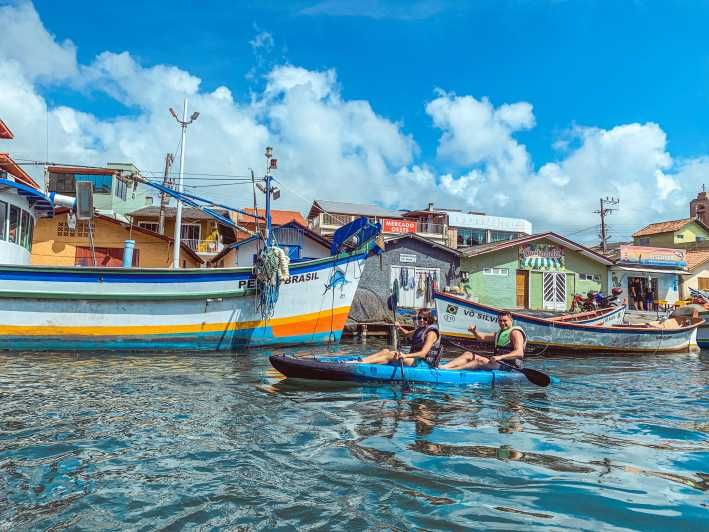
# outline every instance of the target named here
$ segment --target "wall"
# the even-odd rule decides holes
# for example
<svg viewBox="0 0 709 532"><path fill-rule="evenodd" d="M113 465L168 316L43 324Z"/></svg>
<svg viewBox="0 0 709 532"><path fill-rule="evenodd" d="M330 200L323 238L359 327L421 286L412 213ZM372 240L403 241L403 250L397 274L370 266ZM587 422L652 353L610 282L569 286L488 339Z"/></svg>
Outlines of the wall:
<svg viewBox="0 0 709 532"><path fill-rule="evenodd" d="M465 287L466 293L476 302L502 308L512 308L516 306L516 273L518 266L518 246L475 257L461 257L461 271L468 272L468 281ZM486 268L507 268L509 272L508 276L490 275L485 275L483 271Z"/></svg>
<svg viewBox="0 0 709 532"><path fill-rule="evenodd" d="M386 242L386 251L380 256L371 256L366 260L357 292L367 291L378 296L382 304L386 306L386 301L391 292L391 284L390 275L392 266L404 266L422 268L439 268L441 278L446 286L456 286L459 281L459 263L458 256L454 254L412 238L404 238ZM416 263L401 263L400 258L401 253L416 256ZM443 286L439 288L447 288Z"/></svg>
<svg viewBox="0 0 709 532"><path fill-rule="evenodd" d="M94 247L123 248L125 240L132 239L136 241L135 247L139 250L139 268L168 268L172 266L172 243L155 236L148 235L135 231L130 231L128 227L100 218L94 218ZM58 215L52 219L39 219L35 228L31 261L33 265L62 266L75 266L76 247L91 246L87 236L58 236L58 224L67 220L66 215ZM182 249L181 254L181 264L188 268L198 268L202 265Z"/></svg>
<svg viewBox="0 0 709 532"><path fill-rule="evenodd" d="M650 235L643 237L638 237L634 238L634 244L656 247L666 247L671 248L678 244L695 242L699 236L702 239L709 239L709 234L705 229L695 222L691 222L679 230L674 232L661 233L654 235ZM644 239L648 239L645 244L640 242Z"/></svg>
<svg viewBox="0 0 709 532"><path fill-rule="evenodd" d="M699 289L699 279L709 279L709 264L706 263L698 266L691 274L692 275L681 276L680 287L680 297L683 299L690 299L691 295L688 288Z"/></svg>

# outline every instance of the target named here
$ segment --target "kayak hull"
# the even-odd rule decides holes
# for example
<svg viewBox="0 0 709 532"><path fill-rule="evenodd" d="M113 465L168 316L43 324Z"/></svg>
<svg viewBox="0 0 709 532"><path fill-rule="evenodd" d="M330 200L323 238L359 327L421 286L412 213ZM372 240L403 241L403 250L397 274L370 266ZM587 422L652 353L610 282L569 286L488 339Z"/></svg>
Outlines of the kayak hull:
<svg viewBox="0 0 709 532"><path fill-rule="evenodd" d="M404 367L403 374L400 365L351 363L357 361L360 357L352 356L300 358L289 355L272 355L269 359L272 366L287 377L304 379L338 381L388 383L412 383L475 386L490 386L511 383L519 383L524 384L528 382L524 375L516 371L460 370L446 370L423 367Z"/></svg>

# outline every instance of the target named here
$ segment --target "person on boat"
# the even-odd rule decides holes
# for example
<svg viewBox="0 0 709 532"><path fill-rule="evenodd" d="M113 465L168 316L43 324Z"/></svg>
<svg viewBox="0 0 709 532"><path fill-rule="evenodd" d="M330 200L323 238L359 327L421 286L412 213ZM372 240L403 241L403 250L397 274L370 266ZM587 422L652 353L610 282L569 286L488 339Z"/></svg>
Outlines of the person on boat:
<svg viewBox="0 0 709 532"><path fill-rule="evenodd" d="M472 370L478 369L497 370L510 370L505 366L498 363L502 361L515 366L521 369L526 342L526 335L522 328L513 325L513 319L510 312L504 311L498 314L498 322L499 330L495 333L479 333L474 325L467 328L478 341L493 343L493 356L487 357L467 351L458 357L440 366L440 369L455 370L467 369Z"/></svg>
<svg viewBox="0 0 709 532"><path fill-rule="evenodd" d="M408 330L396 324L397 330L403 335L411 338L411 347L409 353L403 353L399 351L384 349L362 359L358 362L372 364L388 364L400 360L405 366L426 366L434 368L438 366L442 351L441 338L439 331L430 309L420 309L415 317L416 329Z"/></svg>

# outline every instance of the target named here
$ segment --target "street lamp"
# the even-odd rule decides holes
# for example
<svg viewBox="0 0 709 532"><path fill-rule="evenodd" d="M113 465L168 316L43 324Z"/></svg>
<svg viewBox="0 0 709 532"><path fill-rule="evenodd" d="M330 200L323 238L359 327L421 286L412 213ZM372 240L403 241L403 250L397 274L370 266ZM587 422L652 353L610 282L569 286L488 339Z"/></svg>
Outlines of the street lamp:
<svg viewBox="0 0 709 532"><path fill-rule="evenodd" d="M183 110L182 119L179 119L177 114L173 108L169 108L170 113L178 123L182 129L182 133L180 156L180 169L177 190L180 195L183 191L184 162L186 145L186 132L187 126L196 120L199 116L199 112L193 112L188 121L187 118L187 98L185 98L183 104ZM182 207L182 202L178 199L177 201L175 223L173 258L173 268L178 269L180 265L181 229Z"/></svg>

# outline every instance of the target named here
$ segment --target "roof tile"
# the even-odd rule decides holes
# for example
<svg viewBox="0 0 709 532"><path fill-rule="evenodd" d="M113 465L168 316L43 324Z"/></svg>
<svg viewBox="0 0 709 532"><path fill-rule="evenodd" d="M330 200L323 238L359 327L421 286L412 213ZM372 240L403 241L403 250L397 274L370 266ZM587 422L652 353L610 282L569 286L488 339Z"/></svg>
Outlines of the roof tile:
<svg viewBox="0 0 709 532"><path fill-rule="evenodd" d="M692 218L685 218L685 219L666 221L649 224L633 234L632 236L635 237L645 236L676 231L682 228L686 225L696 220Z"/></svg>

